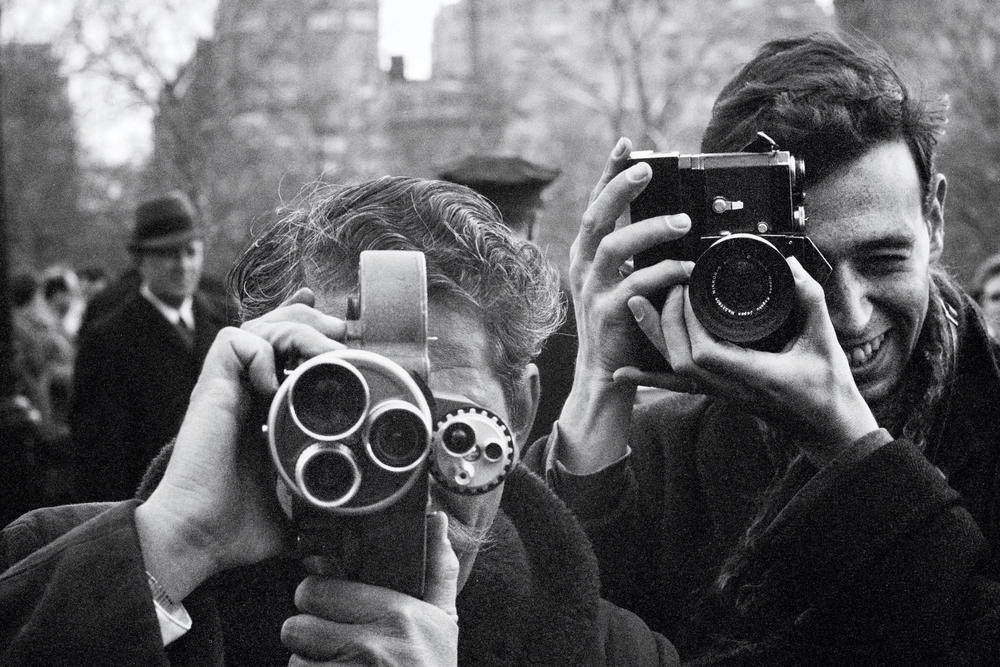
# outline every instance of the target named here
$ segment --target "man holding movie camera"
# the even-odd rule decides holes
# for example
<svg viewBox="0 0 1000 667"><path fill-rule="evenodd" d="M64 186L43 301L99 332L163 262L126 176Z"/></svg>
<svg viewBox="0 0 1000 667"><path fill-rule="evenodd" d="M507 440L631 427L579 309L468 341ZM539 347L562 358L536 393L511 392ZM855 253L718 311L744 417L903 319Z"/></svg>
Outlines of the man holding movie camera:
<svg viewBox="0 0 1000 667"><path fill-rule="evenodd" d="M537 372L531 361L560 319L557 275L534 246L510 236L487 201L462 186L416 179L388 178L318 193L253 242L230 275L245 324L222 330L210 350L176 440L153 462L137 500L39 509L3 530L0 605L4 622L0 663L9 664L293 664L676 664L676 650L634 615L600 600L596 562L580 527L540 478L517 466L520 442L531 426L537 400Z"/></svg>
<svg viewBox="0 0 1000 667"><path fill-rule="evenodd" d="M943 107L912 97L885 55L824 34L767 43L720 93L702 141L703 155L648 158L620 139L593 194L572 251L571 272L580 338L575 384L552 436L526 456L576 512L595 545L606 597L633 611L676 643L683 658L728 658L735 664L936 664L995 660L1000 486L1000 387L995 354L976 309L940 266L945 179L932 168L933 147L944 120ZM670 389L659 399L633 406L638 384ZM649 210L646 203L672 196L690 207ZM632 224L617 225L631 203ZM760 147L760 131L776 146Z"/></svg>

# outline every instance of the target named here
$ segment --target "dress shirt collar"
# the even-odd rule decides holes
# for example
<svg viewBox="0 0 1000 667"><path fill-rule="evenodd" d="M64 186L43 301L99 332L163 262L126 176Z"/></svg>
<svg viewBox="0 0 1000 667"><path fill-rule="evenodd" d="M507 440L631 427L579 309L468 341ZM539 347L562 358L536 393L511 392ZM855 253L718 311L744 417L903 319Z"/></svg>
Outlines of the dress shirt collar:
<svg viewBox="0 0 1000 667"><path fill-rule="evenodd" d="M195 325L193 310L193 298L190 296L186 297L179 307L175 308L164 302L151 292L147 284L143 283L140 288L141 295L155 307L172 324L176 326L182 320L189 330L193 330Z"/></svg>

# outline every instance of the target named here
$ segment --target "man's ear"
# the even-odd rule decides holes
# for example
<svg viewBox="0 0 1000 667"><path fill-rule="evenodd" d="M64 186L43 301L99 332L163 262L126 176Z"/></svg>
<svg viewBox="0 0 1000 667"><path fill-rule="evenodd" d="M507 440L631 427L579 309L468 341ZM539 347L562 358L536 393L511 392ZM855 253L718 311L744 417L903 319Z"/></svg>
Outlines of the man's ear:
<svg viewBox="0 0 1000 667"><path fill-rule="evenodd" d="M531 444L526 441L534 422L540 398L540 384L538 367L533 363L529 363L526 368L522 377L515 387L513 399L513 404L509 406L511 422L508 426L512 429L516 444L522 449Z"/></svg>
<svg viewBox="0 0 1000 667"><path fill-rule="evenodd" d="M925 215L926 222L930 238L930 262L938 261L942 253L944 244L944 208L947 186L946 180L943 174L938 173L934 175L932 183L933 189L933 198Z"/></svg>

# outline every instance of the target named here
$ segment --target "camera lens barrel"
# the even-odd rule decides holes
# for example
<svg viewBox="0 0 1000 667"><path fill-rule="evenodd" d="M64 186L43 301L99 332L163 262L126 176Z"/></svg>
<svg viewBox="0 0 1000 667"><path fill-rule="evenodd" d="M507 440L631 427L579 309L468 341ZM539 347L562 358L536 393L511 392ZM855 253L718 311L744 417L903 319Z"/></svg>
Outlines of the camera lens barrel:
<svg viewBox="0 0 1000 667"><path fill-rule="evenodd" d="M405 472L412 469L421 463L427 450L430 436L424 417L413 405L401 400L391 400L378 404L370 413L366 427L365 440L367 452L373 462L385 470L392 472Z"/></svg>
<svg viewBox="0 0 1000 667"><path fill-rule="evenodd" d="M298 457L295 468L295 480L304 497L316 507L327 508L336 508L350 501L361 486L361 472L352 451L340 443L315 443L306 448Z"/></svg>
<svg viewBox="0 0 1000 667"><path fill-rule="evenodd" d="M305 368L291 383L288 394L288 404L291 417L303 432L320 441L341 439L353 433L364 423L370 398L369 385L356 367L335 359L330 359Z"/></svg>
<svg viewBox="0 0 1000 667"><path fill-rule="evenodd" d="M766 339L785 326L793 311L795 294L793 276L785 258L781 251L763 237L743 233L724 236L705 250L695 263L690 279L690 295L694 312L703 326L711 333L722 339L745 345Z"/></svg>

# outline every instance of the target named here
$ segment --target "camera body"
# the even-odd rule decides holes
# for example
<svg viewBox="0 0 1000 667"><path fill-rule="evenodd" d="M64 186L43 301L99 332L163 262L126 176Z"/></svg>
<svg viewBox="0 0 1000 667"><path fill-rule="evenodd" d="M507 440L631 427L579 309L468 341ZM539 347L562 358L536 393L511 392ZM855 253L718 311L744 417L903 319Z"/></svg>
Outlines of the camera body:
<svg viewBox="0 0 1000 667"><path fill-rule="evenodd" d="M688 289L694 312L703 326L715 336L753 349L780 350L796 333L794 280L785 258L794 255L819 283L826 281L831 267L806 234L807 223L803 193L804 163L788 152L779 150L762 132L743 152L688 155L639 151L630 154L629 165L645 161L652 169L652 179L630 206L631 222L668 214L687 213L691 219L691 230L682 238L653 247L634 256L635 268L643 268L667 259L695 262ZM666 294L651 295L654 305L661 307Z"/></svg>
<svg viewBox="0 0 1000 667"><path fill-rule="evenodd" d="M428 306L424 255L409 251L365 251L359 260L359 296L350 299L347 317L347 348L318 355L289 370L271 402L266 429L269 449L278 480L277 491L280 504L296 528L299 552L312 570L391 588L420 598L423 591L426 545L426 515L432 477L440 487L457 494L486 493L500 484L515 464L516 450L510 430L496 414L457 395L433 395L426 386L430 368L427 331Z"/></svg>

